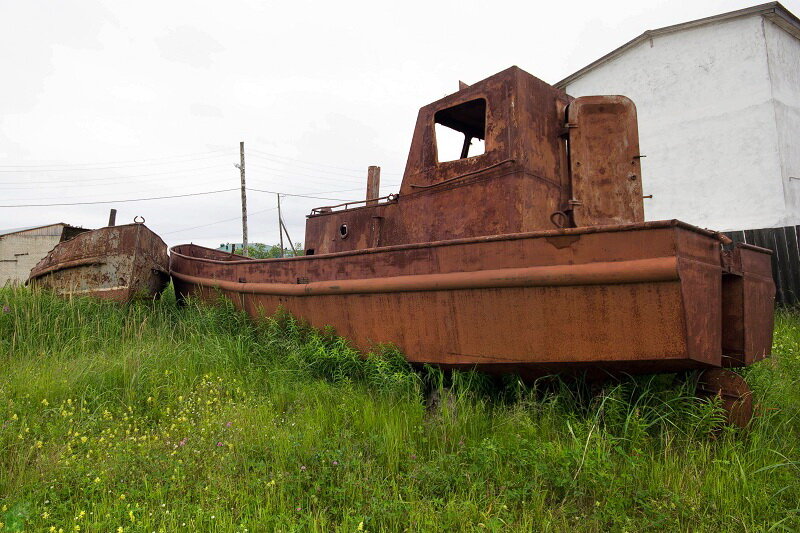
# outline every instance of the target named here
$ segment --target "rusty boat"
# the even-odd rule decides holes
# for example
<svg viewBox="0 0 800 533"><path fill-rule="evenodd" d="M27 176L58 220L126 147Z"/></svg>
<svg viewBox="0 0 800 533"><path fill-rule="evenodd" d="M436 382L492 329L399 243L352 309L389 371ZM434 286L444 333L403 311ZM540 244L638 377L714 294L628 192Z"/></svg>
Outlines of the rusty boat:
<svg viewBox="0 0 800 533"><path fill-rule="evenodd" d="M728 368L750 365L770 354L775 291L769 250L731 242L724 235L676 220L645 221L636 109L632 101L622 96L572 97L514 66L420 109L399 194L376 199L377 183L368 182L366 200L314 209L307 218L305 256L256 260L190 244L172 247L169 267L177 294L215 300L220 293L254 317L273 314L280 306L316 327L330 326L363 351L378 343L395 343L411 363L518 375L528 379L551 373L597 376L701 370L700 393L719 394L738 421L749 419L752 406L746 383ZM464 140L459 156L446 162L439 152L439 129L455 130ZM484 152L470 153L478 142Z"/></svg>
<svg viewBox="0 0 800 533"><path fill-rule="evenodd" d="M150 299L159 296L169 282L169 263L167 246L161 238L145 226L143 220L130 224L106 227L81 233L73 238L60 243L32 269L27 283L50 289L61 295L88 295L102 299L125 302L137 299Z"/></svg>

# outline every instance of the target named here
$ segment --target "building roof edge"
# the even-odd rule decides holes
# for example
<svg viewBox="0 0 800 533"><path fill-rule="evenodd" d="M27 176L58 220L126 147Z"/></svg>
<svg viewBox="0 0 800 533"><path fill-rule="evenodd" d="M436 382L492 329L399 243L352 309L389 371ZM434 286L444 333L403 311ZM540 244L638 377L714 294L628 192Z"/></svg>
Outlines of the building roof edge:
<svg viewBox="0 0 800 533"><path fill-rule="evenodd" d="M626 51L645 41L657 36L677 32L712 23L719 22L752 15L761 15L796 37L800 39L800 19L776 1L750 7L664 27L652 30L647 30L640 35L608 53L563 79L555 83L554 86L563 90L571 83L601 65L619 56Z"/></svg>

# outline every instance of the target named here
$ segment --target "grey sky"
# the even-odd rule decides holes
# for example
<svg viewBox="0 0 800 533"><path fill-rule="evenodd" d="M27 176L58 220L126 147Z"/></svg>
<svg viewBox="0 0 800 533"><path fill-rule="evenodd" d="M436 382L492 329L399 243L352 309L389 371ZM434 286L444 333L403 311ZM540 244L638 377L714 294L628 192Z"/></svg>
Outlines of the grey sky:
<svg viewBox="0 0 800 533"><path fill-rule="evenodd" d="M238 187L238 142L246 141L248 185L255 188L331 198L362 199L368 164L381 165L384 195L398 189L418 108L457 89L457 80L476 81L514 64L552 84L646 30L755 5L746 1L472 2L193 2L0 1L0 69L4 74L0 90L0 205L151 197ZM120 224L140 215L170 244L191 241L207 245L241 241L239 192L144 202L65 207L0 208L0 229L62 221L91 228L105 225L109 208L116 207ZM278 242L274 194L249 192L250 241ZM302 242L305 216L313 207L337 202L289 197L282 200L283 214L293 238ZM783 5L800 15L800 0L787 0Z"/></svg>

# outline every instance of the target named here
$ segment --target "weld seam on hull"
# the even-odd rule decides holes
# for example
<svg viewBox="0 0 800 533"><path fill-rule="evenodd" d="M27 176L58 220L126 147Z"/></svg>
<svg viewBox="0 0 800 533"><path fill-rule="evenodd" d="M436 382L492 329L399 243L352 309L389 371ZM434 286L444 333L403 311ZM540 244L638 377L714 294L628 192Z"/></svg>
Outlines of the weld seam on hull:
<svg viewBox="0 0 800 533"><path fill-rule="evenodd" d="M216 288L239 293L291 296L307 296L430 291L472 289L617 284L637 283L679 280L678 259L673 256L647 259L613 262L601 262L578 265L544 266L435 274L430 274L349 280L333 280L300 284L276 283L253 283L211 279L188 275L172 270L170 275L181 281L205 287Z"/></svg>

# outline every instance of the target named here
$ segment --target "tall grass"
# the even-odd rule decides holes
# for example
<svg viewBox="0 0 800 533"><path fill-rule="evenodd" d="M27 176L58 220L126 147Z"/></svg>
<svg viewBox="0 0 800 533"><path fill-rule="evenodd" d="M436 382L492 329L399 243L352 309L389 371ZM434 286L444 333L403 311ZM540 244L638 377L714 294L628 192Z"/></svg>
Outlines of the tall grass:
<svg viewBox="0 0 800 533"><path fill-rule="evenodd" d="M414 371L389 347L363 358L333 334L314 331L283 315L256 324L227 305L179 307L169 291L161 301L121 306L84 299L64 300L30 289L1 289L0 296L0 520L7 531L60 531L391 531L516 530L527 531L764 531L800 529L800 316L783 311L777 317L774 357L745 371L756 396L759 415L748 430L721 429L718 407L694 399L691 382L675 386L670 376L630 378L594 391L587 385L549 380L528 386L512 378L493 380L471 372L446 376L435 369ZM439 398L435 408L426 409L424 390L434 388Z"/></svg>

